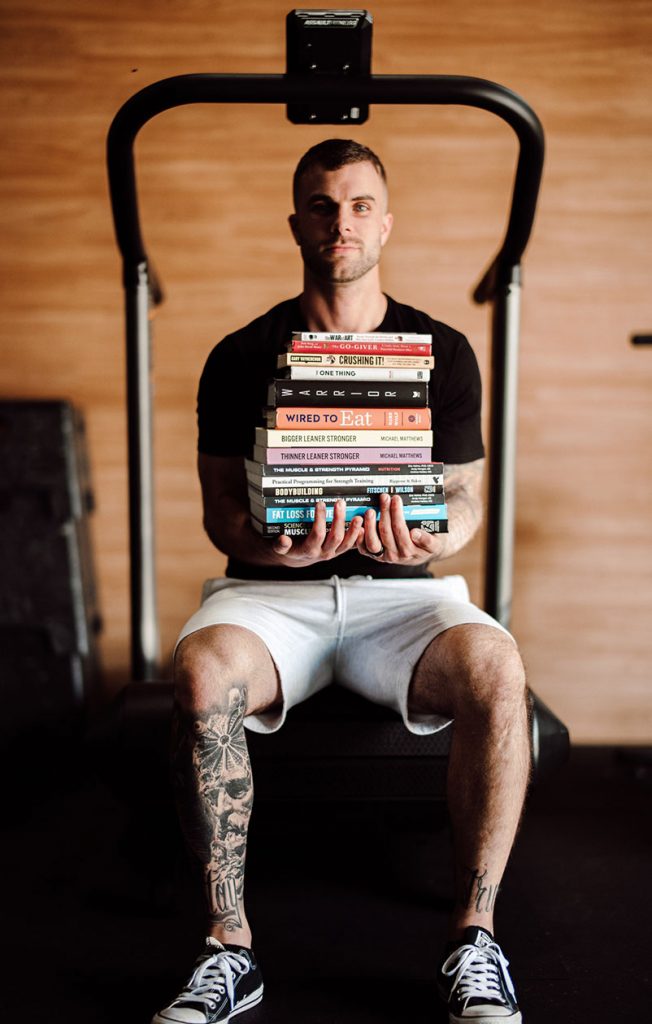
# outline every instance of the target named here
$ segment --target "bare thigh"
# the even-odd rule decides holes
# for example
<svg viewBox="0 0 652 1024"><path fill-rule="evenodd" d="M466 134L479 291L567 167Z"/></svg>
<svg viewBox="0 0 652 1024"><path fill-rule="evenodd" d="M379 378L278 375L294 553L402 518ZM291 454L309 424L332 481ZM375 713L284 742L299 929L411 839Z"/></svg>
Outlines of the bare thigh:
<svg viewBox="0 0 652 1024"><path fill-rule="evenodd" d="M239 625L220 624L199 629L185 637L177 647L174 662L174 674L177 698L183 706L199 709L214 706L232 686L245 687L247 694L247 714L259 713L281 703L282 697L278 671L266 645L254 632Z"/></svg>

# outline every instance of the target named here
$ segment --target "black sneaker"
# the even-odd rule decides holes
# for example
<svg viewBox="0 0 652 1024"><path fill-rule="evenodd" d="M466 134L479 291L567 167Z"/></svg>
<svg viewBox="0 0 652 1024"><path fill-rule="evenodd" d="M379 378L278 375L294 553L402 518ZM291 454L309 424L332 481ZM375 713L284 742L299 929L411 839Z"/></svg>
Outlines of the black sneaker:
<svg viewBox="0 0 652 1024"><path fill-rule="evenodd" d="M492 935L482 927L466 927L462 940L443 961L438 974L438 986L442 999L447 1003L449 1010L449 1024L521 1024L522 1017L517 1004L514 988L508 970L508 962Z"/></svg>
<svg viewBox="0 0 652 1024"><path fill-rule="evenodd" d="M177 998L153 1017L151 1024L225 1024L238 1014L258 1004L263 997L263 983L261 973L251 950L235 945L223 945L213 938L208 936L204 950L198 959L191 977Z"/></svg>

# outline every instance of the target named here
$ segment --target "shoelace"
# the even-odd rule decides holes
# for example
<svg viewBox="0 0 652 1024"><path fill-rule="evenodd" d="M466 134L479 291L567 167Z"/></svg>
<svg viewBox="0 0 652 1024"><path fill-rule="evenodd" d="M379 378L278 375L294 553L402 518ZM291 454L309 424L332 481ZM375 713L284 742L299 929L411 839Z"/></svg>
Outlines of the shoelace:
<svg viewBox="0 0 652 1024"><path fill-rule="evenodd" d="M442 973L452 978L451 997L456 991L465 1008L471 998L483 999L502 998L500 982L500 966L507 988L515 1001L515 991L507 968L509 963L496 943L492 942L482 947L471 945L464 945L455 950L442 965Z"/></svg>
<svg viewBox="0 0 652 1024"><path fill-rule="evenodd" d="M231 1008L234 1002L234 980L236 975L248 973L251 966L248 958L228 950L221 950L212 954L208 954L196 968L188 983L178 998L177 1003L188 1000L204 1003L208 1009L216 1009L216 996L221 996L227 992Z"/></svg>

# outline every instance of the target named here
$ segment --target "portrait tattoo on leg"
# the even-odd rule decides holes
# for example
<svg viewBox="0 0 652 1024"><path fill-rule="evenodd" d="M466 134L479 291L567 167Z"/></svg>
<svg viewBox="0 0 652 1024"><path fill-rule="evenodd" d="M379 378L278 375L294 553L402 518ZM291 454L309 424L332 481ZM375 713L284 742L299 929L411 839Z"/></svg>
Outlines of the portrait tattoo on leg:
<svg viewBox="0 0 652 1024"><path fill-rule="evenodd" d="M228 693L225 706L214 706L202 714L188 715L176 707L174 765L175 787L182 826L188 843L202 863L211 920L231 932L242 926L241 909L243 895L247 832L253 803L253 780L244 731L244 720L246 709L246 688L234 686Z"/></svg>

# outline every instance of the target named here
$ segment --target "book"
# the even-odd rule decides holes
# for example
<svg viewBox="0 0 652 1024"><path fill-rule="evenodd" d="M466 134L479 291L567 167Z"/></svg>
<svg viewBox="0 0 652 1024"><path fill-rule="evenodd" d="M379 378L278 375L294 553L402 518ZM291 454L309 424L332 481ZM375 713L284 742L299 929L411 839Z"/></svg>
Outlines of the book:
<svg viewBox="0 0 652 1024"><path fill-rule="evenodd" d="M300 506L289 505L284 507L265 507L252 503L252 511L256 511L255 518L262 522L279 523L304 522L313 522L315 515L315 505L314 500L310 505ZM436 520L447 519L447 504L416 504L412 506L405 505L403 509L404 517L407 523L424 519ZM355 517L364 515L370 505L361 505L349 504L345 510L345 521L349 522ZM334 510L334 504L325 508L326 522L332 521ZM380 510L376 508L376 519L380 518Z"/></svg>
<svg viewBox="0 0 652 1024"><path fill-rule="evenodd" d="M308 536L312 528L312 523L264 523L251 516L251 523L254 529L264 537L271 538L284 534L294 538L302 538ZM410 528L419 528L428 533L439 534L448 532L448 519L436 520L426 519L412 523Z"/></svg>
<svg viewBox="0 0 652 1024"><path fill-rule="evenodd" d="M443 474L422 473L409 475L392 474L380 475L370 474L366 476L361 474L342 475L334 466L332 472L321 476L300 474L298 471L285 477L272 475L258 476L247 474L247 481L250 486L262 493L290 492L294 489L305 490L305 493L318 493L327 487L333 493L342 490L350 491L355 488L361 493L383 492L393 488L397 493L404 489L407 493L417 488L428 488L432 491L443 489Z"/></svg>
<svg viewBox="0 0 652 1024"><path fill-rule="evenodd" d="M409 431L428 429L431 425L431 412L428 407L411 409L395 408L354 408L290 406L266 410L265 417L269 427L282 430L320 430L331 431L335 429L352 430L366 430L399 429Z"/></svg>
<svg viewBox="0 0 652 1024"><path fill-rule="evenodd" d="M254 445L252 452L253 459L261 464L272 465L292 464L295 466L303 464L319 464L331 466L338 463L342 464L371 465L391 462L399 464L419 463L430 464L432 457L432 449L428 446L406 447L396 446L345 448L326 448L308 445L295 449L267 447L263 445Z"/></svg>
<svg viewBox="0 0 652 1024"><path fill-rule="evenodd" d="M328 430L293 430L267 429L263 427L255 427L255 444L264 448L283 448L315 446L326 447L377 447L388 446L433 447L433 430L395 430L391 429L349 430L340 429Z"/></svg>
<svg viewBox="0 0 652 1024"><path fill-rule="evenodd" d="M434 365L434 356L412 356L336 353L298 353L286 352L278 355L277 366L281 368L288 366L315 366L389 368L420 369L432 369Z"/></svg>
<svg viewBox="0 0 652 1024"><path fill-rule="evenodd" d="M245 469L248 479L274 479L280 482L289 478L301 481L313 477L334 479L336 474L343 482L352 478L367 482L369 477L379 481L385 476L402 479L406 477L431 475L433 480L439 482L443 480L443 463L439 462L419 463L404 463L388 462L379 464L359 465L343 465L339 468L330 466L312 465L301 468L293 466L280 466L276 464L268 464L245 458Z"/></svg>
<svg viewBox="0 0 652 1024"><path fill-rule="evenodd" d="M309 535L312 528L312 522L280 523L264 523L252 516L250 521L253 527L264 537L275 537L283 534L293 537L301 538ZM444 519L436 520L426 519L416 521L409 525L409 529L418 528L432 534L448 533L448 520Z"/></svg>
<svg viewBox="0 0 652 1024"><path fill-rule="evenodd" d="M284 380L321 381L327 380L380 382L385 381L430 381L431 369L372 368L366 367L333 367L292 365L283 368L279 371Z"/></svg>
<svg viewBox="0 0 652 1024"><path fill-rule="evenodd" d="M381 332L366 332L361 333L349 332L326 332L295 331L291 333L291 341L311 341L326 342L349 341L369 342L432 343L432 334L411 332L405 333Z"/></svg>
<svg viewBox="0 0 652 1024"><path fill-rule="evenodd" d="M326 342L320 341L293 341L289 345L287 350L294 353L313 353L311 352L370 354L382 355L427 356L431 354L431 344L396 342L337 341Z"/></svg>
<svg viewBox="0 0 652 1024"><path fill-rule="evenodd" d="M254 487L248 491L252 510L256 507L260 509L294 507L314 507L316 501L324 501L327 506L332 506L339 500L343 500L345 504L378 508L381 493L386 492L379 489L365 494L353 488L348 492L333 488L331 494L319 493L301 494L294 490L281 488L281 494L276 495L257 491ZM426 503L431 502L438 504L444 501L432 491L424 493L421 487L417 493L407 493L401 488L400 495L405 507L414 506L422 506ZM316 488L307 488L309 492ZM323 492L324 488L315 489Z"/></svg>
<svg viewBox="0 0 652 1024"><path fill-rule="evenodd" d="M282 379L272 381L268 387L267 404L276 408L291 406L314 407L325 407L337 404L350 408L371 407L377 405L415 408L428 407L428 384L422 381L411 382L386 382L378 383L330 380L315 382Z"/></svg>

